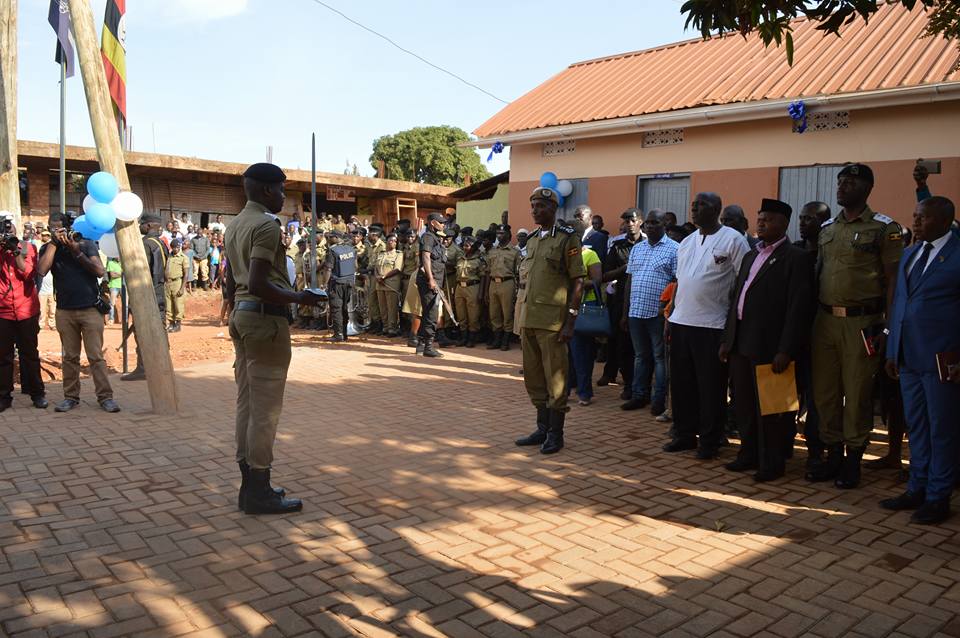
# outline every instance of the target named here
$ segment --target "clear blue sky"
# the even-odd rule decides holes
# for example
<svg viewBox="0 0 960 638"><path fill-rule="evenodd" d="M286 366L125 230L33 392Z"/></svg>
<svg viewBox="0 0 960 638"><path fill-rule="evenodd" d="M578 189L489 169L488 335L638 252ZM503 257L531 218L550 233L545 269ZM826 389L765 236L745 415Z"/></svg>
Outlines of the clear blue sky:
<svg viewBox="0 0 960 638"><path fill-rule="evenodd" d="M450 124L471 131L501 108L502 104L397 50L311 0L127 0L128 121L134 128L134 150L240 162L264 161L267 145L274 146L274 161L284 167L310 168L309 139L313 130L318 136L318 170L341 172L349 159L365 176L374 174L368 160L374 138L416 126ZM353 2L325 0L348 15L509 102L575 61L660 45L697 35L684 31L679 0L602 0L593 4L568 0L490 0L481 4L428 0ZM47 22L48 0L21 0L19 19L19 139L58 142L59 69L53 60L56 37ZM67 143L93 145L79 74L68 82ZM105 0L91 1L98 30L102 24ZM495 173L508 169L506 153L487 166Z"/></svg>

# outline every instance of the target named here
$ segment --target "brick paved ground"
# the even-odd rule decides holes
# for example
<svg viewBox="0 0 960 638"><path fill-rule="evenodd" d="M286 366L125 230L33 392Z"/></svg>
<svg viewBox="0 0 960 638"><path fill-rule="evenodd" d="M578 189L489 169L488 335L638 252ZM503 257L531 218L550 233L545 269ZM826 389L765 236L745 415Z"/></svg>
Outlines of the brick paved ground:
<svg viewBox="0 0 960 638"><path fill-rule="evenodd" d="M407 348L375 342L339 347L320 345L296 349L278 446L276 481L307 502L302 514L279 518L242 516L235 509L236 470L231 458L232 379L229 364L217 363L180 371L185 416L174 423L145 414L148 402L143 384L115 384L125 413L109 416L88 403L68 416L18 407L0 416L0 632L14 636L347 636L720 636L960 636L960 527L957 520L936 529L907 525L907 514L890 515L877 509L876 501L899 490L892 471L867 473L866 488L846 493L793 480L763 486L721 470L722 461L704 463L659 451L666 428L643 415L619 411L615 387L598 389L598 404L572 410L567 450L549 459L514 446L511 439L530 430L531 412L517 374L519 355L460 350L438 362L412 357ZM790 465L791 476L799 477L803 452Z"/></svg>

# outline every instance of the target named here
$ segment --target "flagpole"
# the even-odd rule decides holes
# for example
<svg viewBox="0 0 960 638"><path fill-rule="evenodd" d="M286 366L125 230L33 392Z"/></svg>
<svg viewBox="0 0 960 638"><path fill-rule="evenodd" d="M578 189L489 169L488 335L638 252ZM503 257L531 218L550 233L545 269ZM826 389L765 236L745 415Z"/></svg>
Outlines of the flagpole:
<svg viewBox="0 0 960 638"><path fill-rule="evenodd" d="M311 226L310 241L311 259L310 257L311 269L310 284L312 288L317 288L317 230L318 218L317 214L316 171L316 143L315 132L312 136L311 157L312 161L311 166Z"/></svg>
<svg viewBox="0 0 960 638"><path fill-rule="evenodd" d="M59 150L60 154L59 161L59 196L60 210L61 214L66 213L66 171L65 126L66 90L65 91L66 69L66 56L64 53L61 57L60 70L60 140Z"/></svg>

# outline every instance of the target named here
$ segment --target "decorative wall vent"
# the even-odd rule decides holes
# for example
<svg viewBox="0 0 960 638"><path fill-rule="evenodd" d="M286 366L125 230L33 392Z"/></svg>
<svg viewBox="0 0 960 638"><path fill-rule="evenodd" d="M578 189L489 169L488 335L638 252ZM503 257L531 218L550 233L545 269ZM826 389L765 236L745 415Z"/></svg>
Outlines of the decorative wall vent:
<svg viewBox="0 0 960 638"><path fill-rule="evenodd" d="M646 132L644 133L643 144L644 147L652 147L679 144L683 143L684 139L684 128L676 128L674 129L666 129Z"/></svg>
<svg viewBox="0 0 960 638"><path fill-rule="evenodd" d="M572 154L576 149L576 140L563 140L561 141L544 142L542 148L542 157L548 157Z"/></svg>
<svg viewBox="0 0 960 638"><path fill-rule="evenodd" d="M831 111L829 112L817 112L808 114L808 130L813 132L840 129L847 129L850 125L849 111Z"/></svg>

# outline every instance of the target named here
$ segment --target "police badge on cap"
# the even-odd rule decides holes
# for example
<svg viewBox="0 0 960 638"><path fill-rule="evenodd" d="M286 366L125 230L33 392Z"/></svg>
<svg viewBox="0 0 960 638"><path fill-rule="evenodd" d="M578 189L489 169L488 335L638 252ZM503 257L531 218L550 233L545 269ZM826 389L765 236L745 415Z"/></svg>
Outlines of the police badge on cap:
<svg viewBox="0 0 960 638"><path fill-rule="evenodd" d="M559 195L556 190L544 187L536 187L533 191L530 197L531 201L538 199L552 201L555 205L559 206Z"/></svg>

